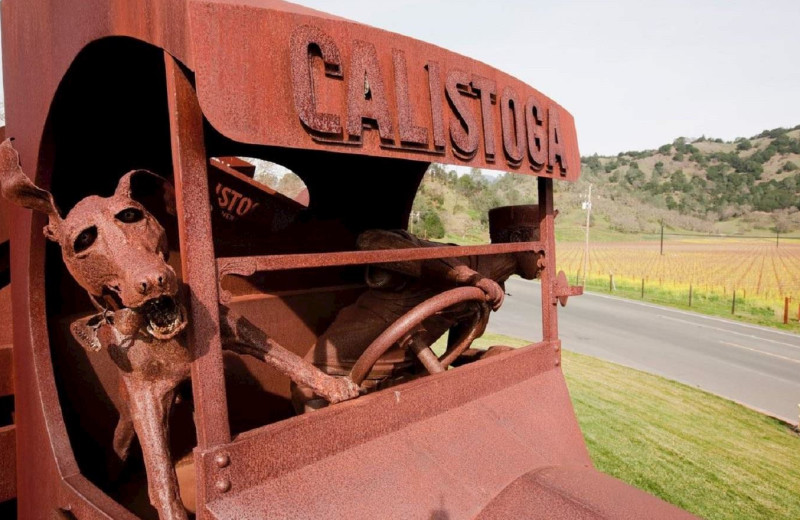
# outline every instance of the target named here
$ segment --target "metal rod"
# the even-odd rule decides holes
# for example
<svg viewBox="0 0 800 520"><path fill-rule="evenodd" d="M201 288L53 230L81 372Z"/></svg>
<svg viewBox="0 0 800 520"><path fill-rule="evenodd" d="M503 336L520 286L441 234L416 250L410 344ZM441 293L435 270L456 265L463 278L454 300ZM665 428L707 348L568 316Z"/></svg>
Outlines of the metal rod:
<svg viewBox="0 0 800 520"><path fill-rule="evenodd" d="M165 53L169 113L181 254L183 283L188 287L189 305L189 318L188 343L193 352L192 378L198 446L201 451L230 441L230 436L219 327L218 285L214 268L214 257L211 232L211 210L208 192L207 165L203 134L203 119L194 88L179 64L169 54ZM204 494L198 496L198 511L204 509ZM202 472L198 469L198 483L203 483ZM198 485L198 493L203 492L203 485Z"/></svg>
<svg viewBox="0 0 800 520"><path fill-rule="evenodd" d="M553 186L553 179L541 177L538 180L538 199L540 215L540 237L544 243L545 251L545 265L541 273L542 320L543 326L543 336L545 341L558 341L557 300L554 293L556 260L555 253ZM556 362L560 365L560 350Z"/></svg>
<svg viewBox="0 0 800 520"><path fill-rule="evenodd" d="M232 275L248 276L259 272L306 268L373 264L467 256L477 256L528 251L543 251L545 247L542 241L482 245L476 246L450 246L385 250L353 251L301 254L290 254L243 257L229 257L216 259L219 276Z"/></svg>
<svg viewBox="0 0 800 520"><path fill-rule="evenodd" d="M586 283L586 275L589 252L590 218L592 206L592 185L590 182L589 187L587 205L587 212L585 234L585 245L583 267L583 286L585 289Z"/></svg>
<svg viewBox="0 0 800 520"><path fill-rule="evenodd" d="M791 299L788 295L785 299L784 309L783 322L784 324L788 324L789 320L789 306Z"/></svg>

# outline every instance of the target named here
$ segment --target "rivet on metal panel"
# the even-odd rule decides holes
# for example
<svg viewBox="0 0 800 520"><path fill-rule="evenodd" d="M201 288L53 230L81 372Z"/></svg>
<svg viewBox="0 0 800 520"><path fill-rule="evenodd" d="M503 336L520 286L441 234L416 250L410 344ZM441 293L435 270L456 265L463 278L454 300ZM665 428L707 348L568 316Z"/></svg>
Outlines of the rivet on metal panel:
<svg viewBox="0 0 800 520"><path fill-rule="evenodd" d="M222 479L222 480L217 481L215 488L221 493L225 493L229 491L231 488L231 484L230 480L226 479Z"/></svg>
<svg viewBox="0 0 800 520"><path fill-rule="evenodd" d="M215 458L215 462L218 468L223 468L227 467L230 463L230 457L226 454L218 454Z"/></svg>
<svg viewBox="0 0 800 520"><path fill-rule="evenodd" d="M555 362L555 366L560 366L561 363L560 362L561 360L560 359L556 359Z"/></svg>

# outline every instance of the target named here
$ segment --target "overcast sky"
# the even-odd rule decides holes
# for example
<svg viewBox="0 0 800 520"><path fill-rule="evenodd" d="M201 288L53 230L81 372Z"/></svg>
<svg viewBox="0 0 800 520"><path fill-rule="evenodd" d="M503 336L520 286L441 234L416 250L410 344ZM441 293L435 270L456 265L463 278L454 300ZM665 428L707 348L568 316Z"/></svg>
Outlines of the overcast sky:
<svg viewBox="0 0 800 520"><path fill-rule="evenodd" d="M754 135L764 129L800 125L800 0L610 0L606 1L542 0L446 1L420 0L301 0L297 3L427 41L480 60L514 75L563 105L576 119L581 154L615 154L621 151L655 148L679 136L696 137L703 135L728 139Z"/></svg>
<svg viewBox="0 0 800 520"><path fill-rule="evenodd" d="M739 136L753 136L764 129L800 125L800 0L659 0L619 0L599 1L546 0L443 1L421 0L297 0L301 4L423 40L486 62L519 78L564 106L575 117L581 154L615 154L621 151L655 148L679 136L696 137L703 135L731 140Z"/></svg>

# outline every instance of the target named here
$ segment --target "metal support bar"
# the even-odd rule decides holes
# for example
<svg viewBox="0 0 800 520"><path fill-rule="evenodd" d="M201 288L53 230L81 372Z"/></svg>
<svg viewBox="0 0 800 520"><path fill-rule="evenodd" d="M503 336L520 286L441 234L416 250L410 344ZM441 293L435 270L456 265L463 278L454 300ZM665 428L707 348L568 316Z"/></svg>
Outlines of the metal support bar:
<svg viewBox="0 0 800 520"><path fill-rule="evenodd" d="M201 453L215 446L231 442L223 368L219 322L218 288L211 228L211 211L207 175L207 166L203 130L203 116L193 87L189 78L176 60L165 52L169 114L180 243L182 276L188 293L190 327L187 332L187 340L193 354L192 379L198 445L196 449ZM204 483L210 476L202 475L202 465L198 465L197 511L200 519L205 517L206 492Z"/></svg>
<svg viewBox="0 0 800 520"><path fill-rule="evenodd" d="M541 274L541 284L543 341L558 341L557 310L557 299L555 292L556 275L555 270L556 266L554 226L553 179L541 177L538 180L538 201L540 214L539 218L540 240L544 243L545 255L545 264Z"/></svg>
<svg viewBox="0 0 800 520"><path fill-rule="evenodd" d="M542 242L520 242L472 246L452 246L356 251L303 254L292 254L261 256L218 258L217 263L219 276L232 275L249 276L258 272L294 269L373 264L470 256L479 256L527 251L541 251L544 247Z"/></svg>

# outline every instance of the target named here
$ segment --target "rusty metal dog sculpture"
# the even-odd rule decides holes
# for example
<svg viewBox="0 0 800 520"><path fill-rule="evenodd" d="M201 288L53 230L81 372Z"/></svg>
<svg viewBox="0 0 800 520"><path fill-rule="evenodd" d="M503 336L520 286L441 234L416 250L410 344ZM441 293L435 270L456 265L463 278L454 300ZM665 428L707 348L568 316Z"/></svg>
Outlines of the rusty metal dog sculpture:
<svg viewBox="0 0 800 520"><path fill-rule="evenodd" d="M178 385L190 377L191 354L181 333L187 325L185 312L179 300L180 286L176 273L167 263L168 245L164 228L140 203L132 199L131 180L138 175L153 176L163 180L167 199L173 190L167 181L146 170L135 170L122 176L113 195L109 197L90 196L82 199L63 219L50 193L35 186L22 171L17 153L8 139L0 145L0 180L3 196L10 201L48 215L49 221L44 230L46 237L60 244L66 268L90 296L99 313L77 321L71 325L72 335L91 352L106 349L120 372L123 405L114 436L114 451L125 461L134 436L138 437L143 452L150 500L162 520L185 520L187 515L180 498L177 479L169 449L168 421ZM282 347L244 318L221 306L221 330L224 348L259 358L289 376L294 382L314 389L315 393L333 403L357 397L359 388L346 378L331 377Z"/></svg>

